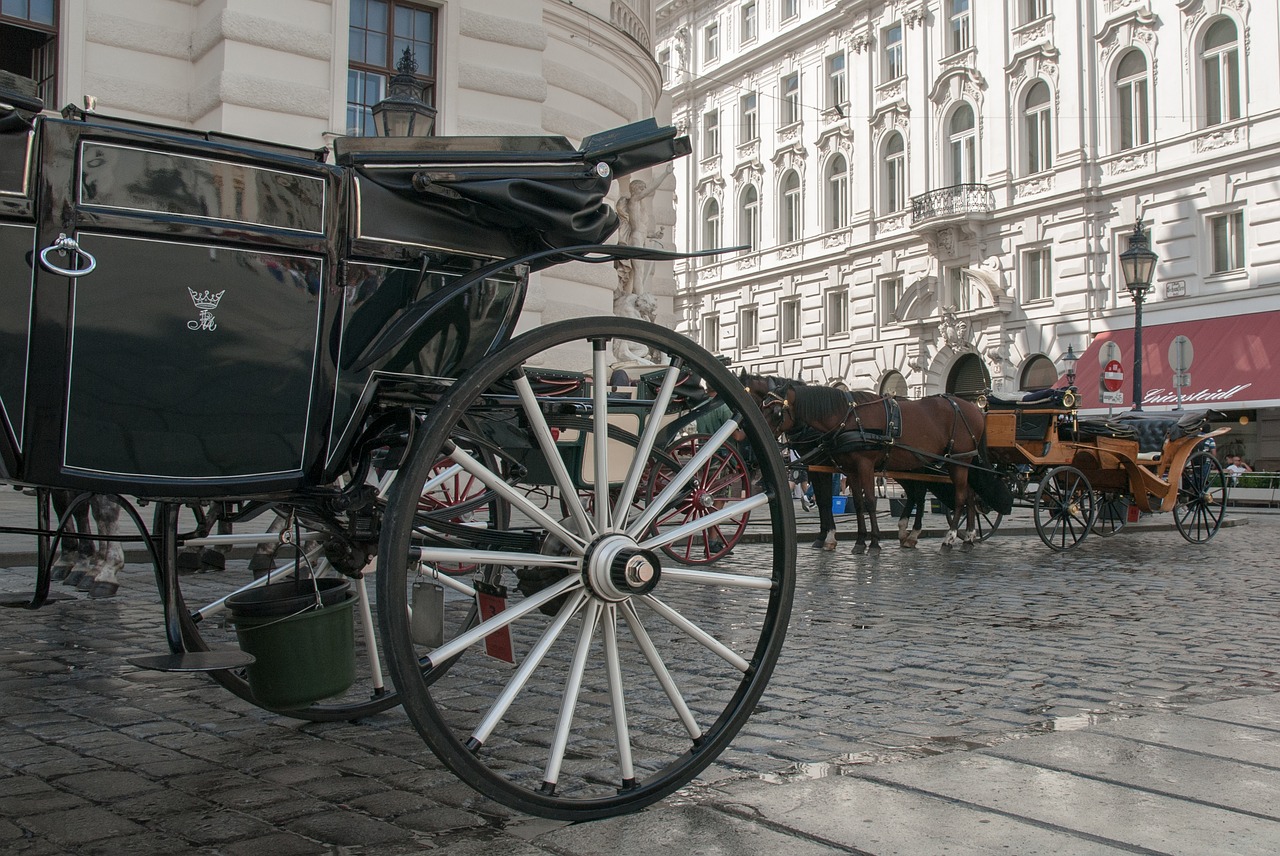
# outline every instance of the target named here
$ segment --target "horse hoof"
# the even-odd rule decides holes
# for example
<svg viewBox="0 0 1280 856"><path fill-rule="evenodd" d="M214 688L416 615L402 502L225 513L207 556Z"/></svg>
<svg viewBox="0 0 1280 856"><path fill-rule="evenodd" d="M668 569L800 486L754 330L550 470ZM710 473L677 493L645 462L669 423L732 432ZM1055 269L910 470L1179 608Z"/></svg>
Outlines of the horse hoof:
<svg viewBox="0 0 1280 856"><path fill-rule="evenodd" d="M944 541L941 545L941 549L944 551L949 551L952 549L953 545Z"/></svg>
<svg viewBox="0 0 1280 856"><path fill-rule="evenodd" d="M90 597L94 599L100 599L114 597L117 593L119 588L119 584L115 582L108 583L94 580L88 590Z"/></svg>
<svg viewBox="0 0 1280 856"><path fill-rule="evenodd" d="M70 572L71 568L69 565L55 565L51 570L51 581L62 581L66 579Z"/></svg>
<svg viewBox="0 0 1280 856"><path fill-rule="evenodd" d="M962 552L969 552L973 550L974 546L973 542L969 542L965 541L967 542L962 542L961 547Z"/></svg>
<svg viewBox="0 0 1280 856"><path fill-rule="evenodd" d="M209 548L206 548L200 551L199 558L200 571L221 571L225 570L226 564L226 559L225 555L217 550Z"/></svg>
<svg viewBox="0 0 1280 856"><path fill-rule="evenodd" d="M82 592L89 592L95 583L94 577L86 573L84 573L76 585L76 590Z"/></svg>
<svg viewBox="0 0 1280 856"><path fill-rule="evenodd" d="M254 554L250 559L248 565L249 570L252 572L254 579L259 579L275 569L275 565L273 557L268 554Z"/></svg>
<svg viewBox="0 0 1280 856"><path fill-rule="evenodd" d="M832 549L827 546L826 542L820 539L814 541L811 545L812 548L816 550L827 550Z"/></svg>
<svg viewBox="0 0 1280 856"><path fill-rule="evenodd" d="M871 551L878 552L881 550L881 545L877 543L873 543L867 548Z"/></svg>
<svg viewBox="0 0 1280 856"><path fill-rule="evenodd" d="M200 567L200 558L199 551L195 550L189 550L178 554L176 560L176 569L178 573L183 574L195 573L199 571Z"/></svg>
<svg viewBox="0 0 1280 856"><path fill-rule="evenodd" d="M860 555L865 553L868 548L864 545L855 545L852 550L853 555Z"/></svg>
<svg viewBox="0 0 1280 856"><path fill-rule="evenodd" d="M78 586L81 581L82 581L87 574L82 570L78 571L70 571L65 577L62 582L63 585L72 586Z"/></svg>

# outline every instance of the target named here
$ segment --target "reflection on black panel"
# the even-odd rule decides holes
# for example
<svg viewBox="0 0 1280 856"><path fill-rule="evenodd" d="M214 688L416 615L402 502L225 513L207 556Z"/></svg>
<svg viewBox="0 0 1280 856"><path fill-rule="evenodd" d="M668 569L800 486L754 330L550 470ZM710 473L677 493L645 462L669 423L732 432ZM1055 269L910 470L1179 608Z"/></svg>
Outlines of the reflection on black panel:
<svg viewBox="0 0 1280 856"><path fill-rule="evenodd" d="M0 401L15 437L21 442L24 413L29 339L35 228L7 224L0 226L0 306L4 307L0 314Z"/></svg>
<svg viewBox="0 0 1280 856"><path fill-rule="evenodd" d="M321 296L322 260L313 258L81 233L79 243L99 260L96 272L76 280L65 461L69 467L98 472L182 478L217 478L297 471L301 468L310 407Z"/></svg>
<svg viewBox="0 0 1280 856"><path fill-rule="evenodd" d="M20 195L26 193L29 150L32 138L32 131L20 128L14 131L0 134L0 193Z"/></svg>
<svg viewBox="0 0 1280 856"><path fill-rule="evenodd" d="M458 377L488 352L513 309L516 287L511 280L489 279L478 283L422 325L406 343L375 368L384 371L438 377ZM452 282L456 276L430 272L419 285L419 269L353 263L348 266L344 290L345 307L340 366L350 364L406 307ZM339 376L334 424L335 432L340 433L352 415L370 372L342 372Z"/></svg>
<svg viewBox="0 0 1280 856"><path fill-rule="evenodd" d="M81 204L103 207L191 216L319 233L323 231L324 183L322 179L234 163L86 141L82 143Z"/></svg>

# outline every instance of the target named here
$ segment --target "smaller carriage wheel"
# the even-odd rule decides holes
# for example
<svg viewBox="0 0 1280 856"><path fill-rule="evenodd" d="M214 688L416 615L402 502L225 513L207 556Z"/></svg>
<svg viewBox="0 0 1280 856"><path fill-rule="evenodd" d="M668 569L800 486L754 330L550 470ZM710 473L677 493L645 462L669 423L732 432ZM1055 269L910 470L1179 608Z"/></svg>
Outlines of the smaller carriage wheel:
<svg viewBox="0 0 1280 856"><path fill-rule="evenodd" d="M1223 470L1220 464L1211 453L1201 451L1192 455L1184 466L1178 486L1178 499L1173 511L1176 526L1183 537L1190 543L1205 543L1218 532L1225 512L1227 488Z"/></svg>
<svg viewBox="0 0 1280 856"><path fill-rule="evenodd" d="M984 541L991 537L998 529L1003 521L1004 515L990 508L979 499L975 508L975 523L978 541Z"/></svg>
<svg viewBox="0 0 1280 856"><path fill-rule="evenodd" d="M1133 504L1131 498L1125 494L1107 491L1098 493L1095 497L1096 515L1091 528L1093 534L1103 537L1110 537L1123 529L1128 522L1129 510Z"/></svg>
<svg viewBox="0 0 1280 856"><path fill-rule="evenodd" d="M727 442L702 466L684 494L656 519L654 532L672 529L705 517L752 494L749 468L735 444ZM722 522L694 532L662 546L663 552L675 560L687 564L709 564L727 555L742 537L750 517L747 511ZM649 499L659 494L682 467L712 439L707 434L693 434L681 438L666 450L667 457L656 460L649 473L647 495Z"/></svg>
<svg viewBox="0 0 1280 856"><path fill-rule="evenodd" d="M1060 466L1050 470L1041 480L1035 497L1034 520L1037 532L1043 542L1052 550L1063 551L1073 548L1086 537L1094 520L1094 494L1085 475L1074 467Z"/></svg>

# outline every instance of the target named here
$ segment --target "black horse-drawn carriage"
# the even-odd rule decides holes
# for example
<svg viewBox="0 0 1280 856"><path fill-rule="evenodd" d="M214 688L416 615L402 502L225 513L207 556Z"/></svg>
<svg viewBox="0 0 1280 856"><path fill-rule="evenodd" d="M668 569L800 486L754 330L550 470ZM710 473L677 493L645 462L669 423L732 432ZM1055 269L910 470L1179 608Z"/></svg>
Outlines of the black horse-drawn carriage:
<svg viewBox="0 0 1280 856"><path fill-rule="evenodd" d="M642 320L598 316L543 326L513 339L531 273L552 264L660 258L658 251L602 244L617 222L605 198L613 178L687 152L687 141L649 121L592 137L576 149L562 138L340 139L329 154L65 110L59 118L22 95L0 94L0 409L0 480L39 491L42 555L29 608L49 594L49 540L70 518L50 522L44 498L50 489L122 496L155 560L169 651L142 661L147 667L206 671L250 702L309 719L353 719L399 703L441 760L471 785L520 811L577 820L634 810L670 794L718 756L752 712L780 651L793 588L794 530L790 504L768 501L787 489L778 455L759 455L761 490L720 497L689 518L670 515L733 450L736 428L758 449L774 443L758 410L721 363L681 335ZM266 626L331 610L330 589L363 616L340 642L284 634L251 659L231 641L253 627L234 607L279 587L304 604ZM773 539L771 562L734 572L674 560L690 539L754 513ZM246 571L183 577L176 566L183 549L248 541L275 553L256 580ZM276 698L267 682L307 668L327 678L328 661L355 645L352 685ZM723 427L691 447L672 433L711 391L733 411ZM627 354L647 354L649 382L632 398L611 397L606 384L619 341ZM539 381L557 373L578 378L565 391ZM290 657L319 651L321 663L295 667ZM256 683L252 669L288 654ZM130 501L155 506L146 526ZM551 486L555 503L534 501Z"/></svg>

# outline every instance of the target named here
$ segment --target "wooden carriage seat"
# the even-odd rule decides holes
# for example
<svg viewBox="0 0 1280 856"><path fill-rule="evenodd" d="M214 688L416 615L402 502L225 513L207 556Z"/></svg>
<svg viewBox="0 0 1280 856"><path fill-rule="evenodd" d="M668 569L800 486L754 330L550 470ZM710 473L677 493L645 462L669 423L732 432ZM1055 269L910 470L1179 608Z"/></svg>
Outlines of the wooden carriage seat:
<svg viewBox="0 0 1280 856"><path fill-rule="evenodd" d="M1129 411L1110 418L1080 419L1079 429L1082 435L1087 433L1093 436L1104 436L1122 439L1137 439L1140 457L1158 456L1167 442L1209 430L1212 411L1161 412Z"/></svg>
<svg viewBox="0 0 1280 856"><path fill-rule="evenodd" d="M1008 393L989 392L987 396L988 410L1015 411L1015 439L1020 440L1042 440L1047 437L1051 423L1059 414L1053 411L1067 411L1071 409L1064 405L1064 395L1069 391L1064 388Z"/></svg>

